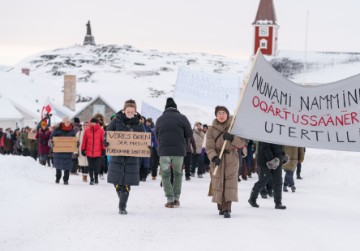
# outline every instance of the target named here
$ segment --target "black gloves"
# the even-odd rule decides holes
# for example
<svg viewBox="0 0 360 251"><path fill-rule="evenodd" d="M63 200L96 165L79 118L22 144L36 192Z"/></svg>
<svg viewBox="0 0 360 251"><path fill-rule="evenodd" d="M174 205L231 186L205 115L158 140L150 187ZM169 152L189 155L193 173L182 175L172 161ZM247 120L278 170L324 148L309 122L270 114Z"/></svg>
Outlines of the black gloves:
<svg viewBox="0 0 360 251"><path fill-rule="evenodd" d="M218 156L214 156L212 159L212 162L216 164L216 166L220 166L221 162L221 160Z"/></svg>
<svg viewBox="0 0 360 251"><path fill-rule="evenodd" d="M86 156L86 151L84 150L82 150L81 153L82 156Z"/></svg>
<svg viewBox="0 0 360 251"><path fill-rule="evenodd" d="M227 140L231 142L232 142L235 136L235 135L225 132L223 135L223 139L226 140Z"/></svg>
<svg viewBox="0 0 360 251"><path fill-rule="evenodd" d="M109 142L105 141L104 142L104 146L107 147L110 145Z"/></svg>

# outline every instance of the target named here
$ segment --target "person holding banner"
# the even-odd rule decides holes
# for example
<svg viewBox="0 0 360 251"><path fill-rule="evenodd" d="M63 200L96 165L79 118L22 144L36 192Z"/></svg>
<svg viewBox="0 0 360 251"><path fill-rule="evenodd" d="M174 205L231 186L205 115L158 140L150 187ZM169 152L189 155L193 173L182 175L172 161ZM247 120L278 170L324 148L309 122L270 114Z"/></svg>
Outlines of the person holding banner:
<svg viewBox="0 0 360 251"><path fill-rule="evenodd" d="M256 202L261 189L266 185L271 175L273 179L274 195L275 209L286 209L286 206L282 205L282 165L285 160L284 146L270 143L263 142L259 142L258 147L257 161L259 170L258 171L259 179L254 185L252 189L250 197L248 201L251 206L258 208L259 206Z"/></svg>
<svg viewBox="0 0 360 251"><path fill-rule="evenodd" d="M108 171L107 182L114 184L117 193L119 198L119 213L125 215L127 214L126 208L130 190L130 186L138 186L140 182L140 176L139 172L140 164L140 157L120 156L111 156ZM141 117L136 111L136 105L135 101L130 99L125 102L123 110L117 113L115 118L111 121L107 128L107 132L116 131L125 131L144 132L144 126L140 122ZM105 147L109 146L109 142L105 142Z"/></svg>
<svg viewBox="0 0 360 251"><path fill-rule="evenodd" d="M224 106L216 106L215 113L216 118L213 121L212 125L208 130L206 134L206 151L208 156L211 161L210 167L211 181L211 186L212 202L217 203L219 214L224 216L224 218L230 218L232 201L238 201L238 179L239 159L237 149L246 145L248 141L227 132L231 129L231 122L233 118L229 113L228 109ZM223 147L224 149L222 156L220 156Z"/></svg>
<svg viewBox="0 0 360 251"><path fill-rule="evenodd" d="M289 162L283 165L283 168L285 172L284 182L283 186L283 190L284 192L288 192L287 186L288 187L290 187L292 192L295 192L296 189L293 176L294 176L294 172L297 168L297 164L302 163L304 159L304 149L303 147L289 146L284 146L284 150L286 155L289 156Z"/></svg>
<svg viewBox="0 0 360 251"><path fill-rule="evenodd" d="M56 169L56 178L55 182L58 184L59 183L62 176L62 171L64 171L64 174L63 179L64 185L68 185L69 178L69 174L72 169L72 152L54 152L53 154L53 158L54 166ZM50 144L52 148L54 147L54 143L53 139L56 137L75 137L75 132L71 123L69 117L64 117L62 121L59 125L55 127L50 137Z"/></svg>

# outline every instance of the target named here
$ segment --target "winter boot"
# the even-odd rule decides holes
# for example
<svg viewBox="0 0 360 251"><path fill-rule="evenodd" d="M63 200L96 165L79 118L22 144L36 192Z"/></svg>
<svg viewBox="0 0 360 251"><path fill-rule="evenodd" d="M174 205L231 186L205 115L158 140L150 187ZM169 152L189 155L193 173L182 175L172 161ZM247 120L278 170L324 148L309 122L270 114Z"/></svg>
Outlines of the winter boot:
<svg viewBox="0 0 360 251"><path fill-rule="evenodd" d="M97 186L98 182L99 184L98 180L98 176L95 176L94 182Z"/></svg>
<svg viewBox="0 0 360 251"><path fill-rule="evenodd" d="M296 188L294 185L292 186L291 187L291 191L294 192L295 192Z"/></svg>
<svg viewBox="0 0 360 251"><path fill-rule="evenodd" d="M224 218L231 218L231 216L230 211L226 210L223 212Z"/></svg>
<svg viewBox="0 0 360 251"><path fill-rule="evenodd" d="M284 205L282 205L281 201L280 203L276 203L275 205L275 209L283 209L281 210L286 209L286 206Z"/></svg>
<svg viewBox="0 0 360 251"><path fill-rule="evenodd" d="M248 201L251 206L254 207L258 208L260 206L256 203L257 195L252 189L252 191L250 197Z"/></svg>
<svg viewBox="0 0 360 251"><path fill-rule="evenodd" d="M129 197L129 192L127 191L122 191L121 190L120 195L118 191L119 197L119 213L123 215L126 215L127 213L126 209L128 197Z"/></svg>
<svg viewBox="0 0 360 251"><path fill-rule="evenodd" d="M284 192L288 192L287 186L284 184L283 189Z"/></svg>
<svg viewBox="0 0 360 251"><path fill-rule="evenodd" d="M297 180L298 179L302 180L303 179L300 175L299 173L297 176Z"/></svg>
<svg viewBox="0 0 360 251"><path fill-rule="evenodd" d="M268 193L269 197L273 197L273 190L268 190Z"/></svg>
<svg viewBox="0 0 360 251"><path fill-rule="evenodd" d="M87 182L87 175L83 174L83 179L82 180L83 182Z"/></svg>
<svg viewBox="0 0 360 251"><path fill-rule="evenodd" d="M90 179L90 184L89 182L90 185L94 185L94 179Z"/></svg>

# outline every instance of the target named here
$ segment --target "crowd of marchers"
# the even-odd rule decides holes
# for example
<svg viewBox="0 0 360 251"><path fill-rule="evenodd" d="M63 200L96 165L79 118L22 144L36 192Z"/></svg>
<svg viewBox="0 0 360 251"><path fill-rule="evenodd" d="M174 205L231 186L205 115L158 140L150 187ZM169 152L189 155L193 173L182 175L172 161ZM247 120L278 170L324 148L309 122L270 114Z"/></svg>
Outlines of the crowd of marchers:
<svg viewBox="0 0 360 251"><path fill-rule="evenodd" d="M301 164L304 160L305 148L293 146L286 146L263 142L257 142L239 137L230 133L231 122L233 118L225 106L217 106L214 113L215 117L211 125L203 124L197 120L192 128L186 116L179 111L173 98L167 98L163 114L155 121L150 118L146 118L138 112L136 102L131 99L125 102L123 108L117 113L111 116L110 123L106 126L104 115L98 113L88 120L81 123L80 119L75 117L72 121L67 117L62 118L62 122L51 126L51 114L47 114L41 119L36 128L6 129L0 128L0 154L5 155L13 155L30 156L43 165L53 166L55 170L55 183L59 184L62 179L64 185L69 185L70 174L82 176L82 181L91 185L95 185L107 175L107 182L113 184L119 199L119 214L127 214L127 203L130 193L131 187L139 185L140 181L145 182L150 175L153 181L161 175L161 183L166 199L165 207L170 208L180 207L180 198L183 180L190 181L195 178L202 178L206 173L210 175L209 195L217 206L218 213L225 218L231 218L232 202L238 201L238 183L242 180L247 180L257 173L258 179L250 192L249 204L253 207L259 207L257 201L259 194L263 198L274 197L275 209L286 209L282 202L282 192L296 191L294 179L295 171L297 179L301 179ZM150 157L116 156L106 156L106 149L109 145L106 136L106 131L143 132L151 133ZM76 137L78 151L72 152L53 152L56 137ZM286 174L283 180L283 170Z"/></svg>

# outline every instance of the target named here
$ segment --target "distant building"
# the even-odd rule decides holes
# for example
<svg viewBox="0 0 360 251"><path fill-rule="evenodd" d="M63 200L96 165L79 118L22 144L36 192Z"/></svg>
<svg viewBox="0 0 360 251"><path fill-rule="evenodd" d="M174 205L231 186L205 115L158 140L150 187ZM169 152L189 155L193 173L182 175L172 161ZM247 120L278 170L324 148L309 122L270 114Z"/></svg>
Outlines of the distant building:
<svg viewBox="0 0 360 251"><path fill-rule="evenodd" d="M87 25L86 23L87 28L87 32L85 37L83 45L94 45L94 46L96 45L95 42L93 34L92 36L90 21L88 21Z"/></svg>
<svg viewBox="0 0 360 251"><path fill-rule="evenodd" d="M101 96L98 96L94 98L84 107L72 115L72 118L77 117L79 118L81 122L86 121L90 121L91 118L97 113L103 114L105 117L105 123L108 124L110 123L110 119L112 114L116 113L114 108L109 105Z"/></svg>
<svg viewBox="0 0 360 251"><path fill-rule="evenodd" d="M32 112L1 94L0 95L0 128L12 128L10 129L21 128L27 126L34 128L36 124L37 116Z"/></svg>
<svg viewBox="0 0 360 251"><path fill-rule="evenodd" d="M279 27L276 22L276 15L273 0L260 0L258 10L254 21L252 24L254 28L254 47L253 54L255 55L259 47L263 55L268 55L273 56L277 54L278 40L278 31Z"/></svg>
<svg viewBox="0 0 360 251"><path fill-rule="evenodd" d="M28 76L30 75L30 69L29 68L25 68L25 67L21 69L22 74L24 74Z"/></svg>

